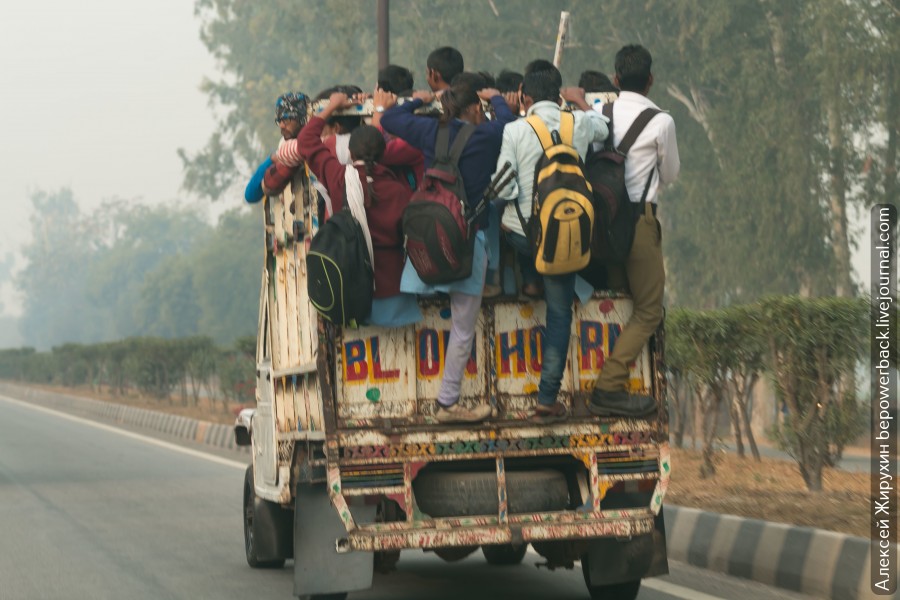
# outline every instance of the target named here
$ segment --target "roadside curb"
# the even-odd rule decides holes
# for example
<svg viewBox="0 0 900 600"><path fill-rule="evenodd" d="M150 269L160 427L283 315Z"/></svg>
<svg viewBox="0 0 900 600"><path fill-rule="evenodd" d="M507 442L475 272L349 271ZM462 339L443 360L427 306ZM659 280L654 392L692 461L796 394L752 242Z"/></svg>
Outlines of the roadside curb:
<svg viewBox="0 0 900 600"><path fill-rule="evenodd" d="M875 595L870 588L871 553L868 539L828 531L702 511L696 509L664 505L668 557L702 568L756 581L769 585L833 600L852 600L897 598L897 594L886 596Z"/></svg>
<svg viewBox="0 0 900 600"><path fill-rule="evenodd" d="M697 509L664 505L668 557L701 568L831 600L858 600L898 598L897 594L877 597L869 587L871 556L869 539L828 531L702 511ZM207 445L249 454L249 447L236 445L232 426L66 394L41 390L0 381L0 393L67 413L152 430Z"/></svg>
<svg viewBox="0 0 900 600"><path fill-rule="evenodd" d="M0 393L67 413L142 428L193 441L202 444L249 454L250 450L248 446L237 446L232 426L200 420L168 413L134 407L77 396L16 385L8 382L0 382Z"/></svg>

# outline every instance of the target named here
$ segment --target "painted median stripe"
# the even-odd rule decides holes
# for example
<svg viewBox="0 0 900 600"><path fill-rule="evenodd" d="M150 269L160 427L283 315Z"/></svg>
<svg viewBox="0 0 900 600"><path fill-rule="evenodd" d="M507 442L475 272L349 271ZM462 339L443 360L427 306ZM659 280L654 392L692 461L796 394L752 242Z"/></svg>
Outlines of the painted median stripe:
<svg viewBox="0 0 900 600"><path fill-rule="evenodd" d="M803 590L803 580L804 565L812 538L813 530L808 528L790 528L786 533L779 555L779 567L776 573L775 583L778 587L798 591Z"/></svg>
<svg viewBox="0 0 900 600"><path fill-rule="evenodd" d="M857 596L857 589L862 593L862 587L870 597L872 593L868 585L868 578L863 576L869 569L869 541L861 538L848 538L844 540L833 577L831 593L833 598L840 598L867 597L861 594Z"/></svg>
<svg viewBox="0 0 900 600"><path fill-rule="evenodd" d="M734 545L729 555L727 573L747 579L753 579L753 561L766 523L756 519L742 519L736 536L739 542Z"/></svg>

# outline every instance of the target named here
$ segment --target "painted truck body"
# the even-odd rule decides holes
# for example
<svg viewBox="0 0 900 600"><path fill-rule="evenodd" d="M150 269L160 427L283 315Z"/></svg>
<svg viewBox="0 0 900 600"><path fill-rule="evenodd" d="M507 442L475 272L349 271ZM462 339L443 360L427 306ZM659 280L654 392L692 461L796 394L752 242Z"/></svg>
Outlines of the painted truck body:
<svg viewBox="0 0 900 600"><path fill-rule="evenodd" d="M318 203L308 175L302 168L282 197L265 199L265 265L262 273L257 354L257 408L240 415L235 431L240 443L252 443L253 464L245 486L245 522L249 562L254 566L277 566L294 557L296 595L339 594L370 586L374 551L376 566L391 567L400 549L430 549L445 557L458 556L482 545L490 562L492 548L522 554L529 543L553 566L571 567L580 559L593 597L634 598L641 578L667 572L661 509L670 471L662 362L663 340L661 329L632 366L630 388L655 396L661 409L653 420L597 419L585 407L592 385L632 309L629 298L598 293L586 304L576 303L562 394L572 414L565 422L540 427L527 420L540 377L540 349L545 303L506 297L484 300L474 346L462 386L462 403L491 402L495 415L482 424L438 425L433 418L450 324L447 302L421 299L425 319L413 326L398 328L363 327L343 330L321 320L306 298L305 255L319 224ZM488 480L492 496L453 504L451 489L472 497ZM529 490L545 481L560 489L540 499Z"/></svg>

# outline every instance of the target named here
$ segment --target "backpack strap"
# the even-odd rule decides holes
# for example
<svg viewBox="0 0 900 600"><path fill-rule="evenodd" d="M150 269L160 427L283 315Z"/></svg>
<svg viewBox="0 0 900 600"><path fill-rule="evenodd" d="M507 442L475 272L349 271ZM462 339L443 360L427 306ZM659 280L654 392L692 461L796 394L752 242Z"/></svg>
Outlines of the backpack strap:
<svg viewBox="0 0 900 600"><path fill-rule="evenodd" d="M546 125L539 116L532 114L525 119L535 132L544 150L549 148L554 145L552 141L551 135Z"/></svg>
<svg viewBox="0 0 900 600"><path fill-rule="evenodd" d="M574 128L575 118L573 113L566 111L560 111L560 126L559 131L561 142L569 146L574 146L573 142L574 138Z"/></svg>
<svg viewBox="0 0 900 600"><path fill-rule="evenodd" d="M654 117L662 111L658 109L648 107L641 112L629 128L617 148L616 151L624 156L626 155L640 134L645 128L650 121ZM612 105L610 104L610 113L612 113Z"/></svg>
<svg viewBox="0 0 900 600"><path fill-rule="evenodd" d="M465 123L460 129L455 138L453 145L450 149L449 153L450 157L457 165L460 158L468 141L477 129L477 126L471 123Z"/></svg>

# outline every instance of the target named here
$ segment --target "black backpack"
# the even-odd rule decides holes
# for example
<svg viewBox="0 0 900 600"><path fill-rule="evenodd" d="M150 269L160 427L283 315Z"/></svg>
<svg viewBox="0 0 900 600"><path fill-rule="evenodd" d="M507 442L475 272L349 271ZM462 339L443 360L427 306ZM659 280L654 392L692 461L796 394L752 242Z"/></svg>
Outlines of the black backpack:
<svg viewBox="0 0 900 600"><path fill-rule="evenodd" d="M373 301L374 274L362 228L346 206L324 222L311 241L307 257L307 285L310 302L322 316L337 325L356 327L370 315Z"/></svg>
<svg viewBox="0 0 900 600"><path fill-rule="evenodd" d="M449 142L449 126L440 126L436 137L435 158L430 168L425 171L423 181L414 193L402 216L402 228L407 256L422 281L430 285L447 283L471 276L474 251L475 233L469 213L463 181L458 168L458 162L466 143L476 128L473 124L466 124L459 130L451 148Z"/></svg>
<svg viewBox="0 0 900 600"><path fill-rule="evenodd" d="M591 261L609 264L621 264L627 259L633 243L636 217L642 214L653 173L651 171L640 202L640 214L630 200L625 183L625 162L628 152L639 135L653 117L661 111L654 108L648 108L642 111L629 128L618 147L613 147L613 103L603 105L603 113L609 120L609 135L601 150L589 153L585 161L585 175L592 188L595 218L593 234L591 240Z"/></svg>

